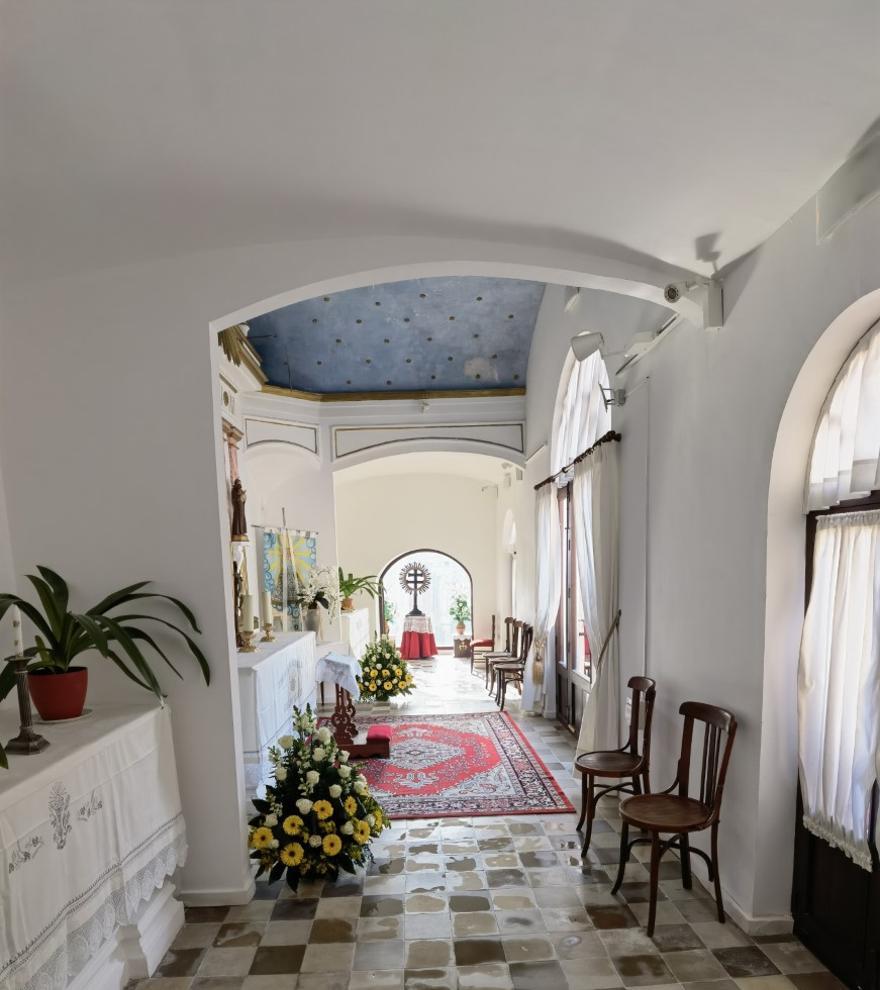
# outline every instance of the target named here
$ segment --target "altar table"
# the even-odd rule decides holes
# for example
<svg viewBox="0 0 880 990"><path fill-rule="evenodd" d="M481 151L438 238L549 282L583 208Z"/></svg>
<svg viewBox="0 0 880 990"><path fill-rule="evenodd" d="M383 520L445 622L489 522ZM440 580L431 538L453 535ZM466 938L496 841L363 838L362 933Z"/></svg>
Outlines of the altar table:
<svg viewBox="0 0 880 990"><path fill-rule="evenodd" d="M260 643L256 652L238 654L239 687L246 791L252 796L259 784L269 779L272 769L267 756L268 747L276 742L279 736L291 733L294 706L304 709L309 704L316 708L317 678L316 636L313 631L276 634L276 641Z"/></svg>
<svg viewBox="0 0 880 990"><path fill-rule="evenodd" d="M425 615L417 616L407 615L404 620L401 648L401 656L406 660L432 657L437 654L437 650L430 617Z"/></svg>
<svg viewBox="0 0 880 990"><path fill-rule="evenodd" d="M7 990L60 990L72 984L88 988L108 986L107 971L112 969L118 980L148 977L183 923L182 905L172 897L171 875L185 861L186 843L172 739L170 709L151 705L96 705L93 716L64 724L34 726L51 744L38 755L9 755L10 770L0 770L0 985ZM0 737L5 741L18 732L17 711L0 711Z"/></svg>

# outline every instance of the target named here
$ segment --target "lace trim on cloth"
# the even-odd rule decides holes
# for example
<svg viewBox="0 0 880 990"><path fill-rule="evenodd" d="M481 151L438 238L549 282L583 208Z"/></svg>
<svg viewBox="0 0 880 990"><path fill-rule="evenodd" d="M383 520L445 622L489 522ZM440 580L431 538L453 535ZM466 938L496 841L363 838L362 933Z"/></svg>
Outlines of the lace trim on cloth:
<svg viewBox="0 0 880 990"><path fill-rule="evenodd" d="M816 815L809 815L805 814L802 819L804 827L814 835L841 851L857 865L869 872L872 872L872 862L870 850L866 844L855 841L852 836L843 832L839 826Z"/></svg>
<svg viewBox="0 0 880 990"><path fill-rule="evenodd" d="M68 933L65 941L30 978L24 973L15 974L14 969L21 969L35 945L31 945L12 965L13 971L10 982L2 984L10 990L64 990L89 961L122 925L135 924L139 907L185 862L188 847L181 814L176 819L162 828L160 832L176 826L169 840L136 874L115 889L111 887L124 863L115 864L84 896L93 897L100 893L101 901L87 921ZM51 926L51 931L67 922L68 918L79 906L79 898L58 913Z"/></svg>

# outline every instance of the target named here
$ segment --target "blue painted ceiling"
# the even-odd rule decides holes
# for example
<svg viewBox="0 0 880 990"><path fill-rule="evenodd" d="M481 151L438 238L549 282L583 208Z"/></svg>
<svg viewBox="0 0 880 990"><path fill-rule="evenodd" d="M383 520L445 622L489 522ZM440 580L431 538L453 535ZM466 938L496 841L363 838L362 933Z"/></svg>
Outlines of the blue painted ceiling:
<svg viewBox="0 0 880 990"><path fill-rule="evenodd" d="M530 345L544 289L544 283L501 278L453 277L411 280L349 290L296 303L250 320L249 339L258 352L271 385L319 393L376 392L423 390L497 389L524 387Z"/></svg>

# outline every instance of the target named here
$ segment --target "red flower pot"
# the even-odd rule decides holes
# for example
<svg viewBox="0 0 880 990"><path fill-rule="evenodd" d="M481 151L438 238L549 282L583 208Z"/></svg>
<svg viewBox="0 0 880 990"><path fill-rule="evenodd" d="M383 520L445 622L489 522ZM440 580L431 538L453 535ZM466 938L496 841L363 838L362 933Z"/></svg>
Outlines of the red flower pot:
<svg viewBox="0 0 880 990"><path fill-rule="evenodd" d="M32 700L41 718L45 721L59 720L79 717L83 712L88 684L88 670L84 667L71 667L65 672L55 672L44 670L28 672L28 684Z"/></svg>

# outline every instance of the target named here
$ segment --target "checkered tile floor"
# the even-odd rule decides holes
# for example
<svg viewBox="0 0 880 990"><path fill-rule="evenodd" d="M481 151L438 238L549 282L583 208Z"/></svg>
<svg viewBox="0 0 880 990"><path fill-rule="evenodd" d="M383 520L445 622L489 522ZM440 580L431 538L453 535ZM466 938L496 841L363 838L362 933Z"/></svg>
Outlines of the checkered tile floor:
<svg viewBox="0 0 880 990"><path fill-rule="evenodd" d="M698 885L684 891L673 858L661 864L661 896L654 939L645 934L649 875L641 859L630 863L620 896L610 896L618 849L616 801L606 800L596 822L588 861L581 861L575 815L400 822L374 844L375 861L365 873L333 884L310 882L294 895L283 885L258 884L256 899L246 906L187 908L185 926L152 979L137 982L136 990L475 990L601 990L615 987L682 986L697 990L839 990L842 985L791 935L752 940L731 923L718 924L713 903ZM419 665L419 687L400 712L471 711L494 707L465 663L445 657ZM579 806L579 783L569 771L575 743L565 731L544 720L519 716L515 703L510 710L572 801Z"/></svg>

